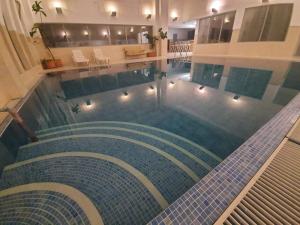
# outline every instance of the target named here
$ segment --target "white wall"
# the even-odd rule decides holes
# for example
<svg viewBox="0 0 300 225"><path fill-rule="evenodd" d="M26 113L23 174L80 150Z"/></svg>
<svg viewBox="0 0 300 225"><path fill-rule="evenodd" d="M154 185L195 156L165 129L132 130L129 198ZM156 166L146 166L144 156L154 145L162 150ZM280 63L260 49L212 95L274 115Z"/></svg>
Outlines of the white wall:
<svg viewBox="0 0 300 225"><path fill-rule="evenodd" d="M71 23L92 23L123 24L134 24L153 25L155 21L155 0L43 0L43 5L45 10L48 15L44 22ZM63 15L60 16L56 14L55 6L57 5L61 6L63 10ZM110 14L111 8L114 8L117 12L117 17L111 17ZM147 20L145 14L146 10L152 13L152 18L149 20ZM31 4L35 1L33 0L26 0ZM39 22L39 18L35 17L36 22Z"/></svg>
<svg viewBox="0 0 300 225"><path fill-rule="evenodd" d="M263 5L262 0L202 0L204 1L196 0L186 0L183 9L182 16L187 20L205 17L206 16L212 15L211 9L214 8L218 9L219 13L235 10L237 11L234 27L234 29L239 29L241 26L245 8ZM294 3L294 11L291 22L291 26L300 26L300 0L269 0L270 4L283 3ZM181 5L178 6L181 7Z"/></svg>

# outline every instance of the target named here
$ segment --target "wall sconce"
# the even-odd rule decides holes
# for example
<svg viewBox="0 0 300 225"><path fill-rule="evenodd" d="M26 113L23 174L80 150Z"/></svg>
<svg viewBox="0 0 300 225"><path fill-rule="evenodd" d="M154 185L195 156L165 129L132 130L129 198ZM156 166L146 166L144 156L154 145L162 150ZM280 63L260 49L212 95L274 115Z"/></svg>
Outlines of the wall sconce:
<svg viewBox="0 0 300 225"><path fill-rule="evenodd" d="M56 10L57 15L63 15L63 12L61 7L57 7L55 8Z"/></svg>
<svg viewBox="0 0 300 225"><path fill-rule="evenodd" d="M119 31L117 33L119 36L123 34L121 33L123 32Z"/></svg>
<svg viewBox="0 0 300 225"><path fill-rule="evenodd" d="M134 28L132 26L130 29L131 34L133 31L134 33Z"/></svg>
<svg viewBox="0 0 300 225"><path fill-rule="evenodd" d="M150 9L146 9L145 8L144 13L146 16L147 21L148 20L151 19L152 15L152 14Z"/></svg>
<svg viewBox="0 0 300 225"><path fill-rule="evenodd" d="M67 39L68 35L69 34L65 31L61 31L63 32L61 34L64 39Z"/></svg>
<svg viewBox="0 0 300 225"><path fill-rule="evenodd" d="M148 14L146 17L147 20L150 20L152 16L151 14Z"/></svg>
<svg viewBox="0 0 300 225"><path fill-rule="evenodd" d="M107 31L103 31L102 34L104 37L107 37L108 35Z"/></svg>
<svg viewBox="0 0 300 225"><path fill-rule="evenodd" d="M225 17L224 22L225 24L230 22L230 19L227 17Z"/></svg>
<svg viewBox="0 0 300 225"><path fill-rule="evenodd" d="M111 17L116 17L117 16L117 12L116 11L112 11L111 13Z"/></svg>
<svg viewBox="0 0 300 225"><path fill-rule="evenodd" d="M53 8L55 8L57 15L63 15L63 9L62 11L63 5L61 1L54 1L52 4Z"/></svg>
<svg viewBox="0 0 300 225"><path fill-rule="evenodd" d="M88 35L89 37L89 32L86 30L84 30L83 33L83 35L87 37Z"/></svg>
<svg viewBox="0 0 300 225"><path fill-rule="evenodd" d="M214 14L218 13L218 10L216 8L212 8L211 10L213 14L214 12Z"/></svg>
<svg viewBox="0 0 300 225"><path fill-rule="evenodd" d="M174 22L178 20L178 15L176 11L173 11L171 14L172 21Z"/></svg>

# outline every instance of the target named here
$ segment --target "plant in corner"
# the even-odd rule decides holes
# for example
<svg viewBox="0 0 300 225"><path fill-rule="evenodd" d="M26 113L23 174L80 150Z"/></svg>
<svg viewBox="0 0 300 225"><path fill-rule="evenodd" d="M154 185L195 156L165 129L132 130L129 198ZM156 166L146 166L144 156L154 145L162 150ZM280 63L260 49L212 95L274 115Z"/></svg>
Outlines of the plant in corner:
<svg viewBox="0 0 300 225"><path fill-rule="evenodd" d="M148 33L145 33L144 36L148 39L149 43L150 44L152 49L155 49L156 47L156 42L160 40L163 40L167 38L167 32L165 32L164 33L163 28L159 28L158 30L158 34L156 35L152 35Z"/></svg>
<svg viewBox="0 0 300 225"><path fill-rule="evenodd" d="M33 5L32 6L32 11L36 14L34 15L39 15L40 19L40 24L34 24L30 32L30 35L32 38L37 34L38 30L39 30L43 40L46 42L47 38L47 37L43 31L42 29L43 29L41 25L43 24L43 17L47 17L47 15L43 9L42 5L42 1L34 1ZM45 46L47 49L51 57L51 59L43 59L42 58L41 63L44 69L49 69L58 67L62 66L62 61L54 58L54 56L49 46L45 43Z"/></svg>

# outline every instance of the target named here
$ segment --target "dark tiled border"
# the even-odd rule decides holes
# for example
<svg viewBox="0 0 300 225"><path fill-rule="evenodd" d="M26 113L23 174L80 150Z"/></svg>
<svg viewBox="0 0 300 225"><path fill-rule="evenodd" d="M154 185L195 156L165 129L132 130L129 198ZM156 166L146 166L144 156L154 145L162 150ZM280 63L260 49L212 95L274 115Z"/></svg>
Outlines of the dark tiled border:
<svg viewBox="0 0 300 225"><path fill-rule="evenodd" d="M171 225L213 224L221 215L269 157L282 141L293 125L300 114L300 93L293 100L265 125L260 129L241 146L211 172L158 216L151 221L148 225Z"/></svg>

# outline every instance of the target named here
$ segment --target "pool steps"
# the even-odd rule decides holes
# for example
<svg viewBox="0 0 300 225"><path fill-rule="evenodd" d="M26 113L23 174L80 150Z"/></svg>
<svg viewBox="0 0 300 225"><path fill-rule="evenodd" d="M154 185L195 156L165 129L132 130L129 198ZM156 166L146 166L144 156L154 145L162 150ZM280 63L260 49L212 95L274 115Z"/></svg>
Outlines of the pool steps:
<svg viewBox="0 0 300 225"><path fill-rule="evenodd" d="M69 186L83 193L94 204L105 224L144 224L174 201L223 160L203 147L187 139L167 131L141 124L115 121L96 121L62 126L38 131L39 142L21 146L17 158L17 162L5 168L0 185L0 190L4 191L19 186L43 182L51 182ZM130 204L124 195L129 189L134 193L130 198L132 202ZM131 212L122 209L132 203ZM119 191L115 187L123 189L117 196L113 195ZM115 214L107 209L111 207L114 208ZM112 179L105 179L99 176L104 175ZM108 175L113 171L120 175ZM137 201L136 196L145 200ZM114 199L108 201L108 196ZM98 194L99 189L104 193ZM106 190L115 190L110 193Z"/></svg>
<svg viewBox="0 0 300 225"><path fill-rule="evenodd" d="M107 126L118 127L129 128L133 130L139 131L143 131L166 139L172 141L173 141L177 144L188 149L195 149L200 151L198 152L202 152L214 159L218 162L222 162L222 159L207 149L183 137L168 131L160 129L155 127L142 124L126 122L118 121L95 121L93 122L89 122L77 123L61 126L46 129L40 130L36 132L39 137L44 137L49 134L58 131L62 130L82 127L97 126Z"/></svg>
<svg viewBox="0 0 300 225"><path fill-rule="evenodd" d="M54 221L55 224L92 225L103 225L102 219L97 210L89 199L83 194L74 188L66 185L55 183L48 183L35 183L18 186L1 191L0 192L0 224L4 225L19 224L53 224Z"/></svg>
<svg viewBox="0 0 300 225"><path fill-rule="evenodd" d="M49 182L62 184L70 186L76 189L88 197L97 209L105 225L113 224L136 225L144 224L163 209L153 194L153 187L149 189L149 185L143 185L147 180L140 181L144 177L130 166L118 159L101 155L96 153L83 153L73 152L71 153L61 153L61 155L49 155L31 162L15 164L5 168L0 185L2 190L16 186L34 183ZM58 224L56 223L52 221L53 224Z"/></svg>

